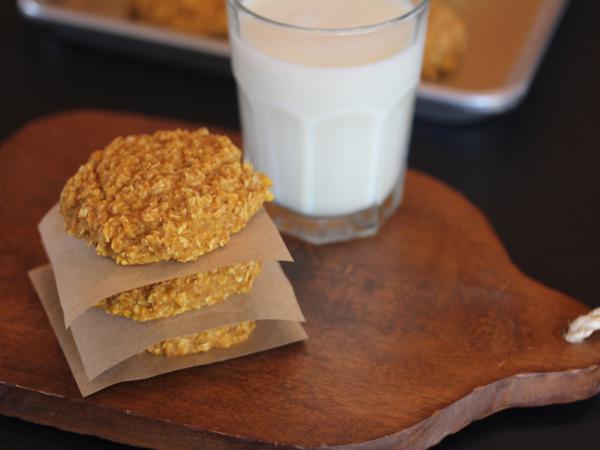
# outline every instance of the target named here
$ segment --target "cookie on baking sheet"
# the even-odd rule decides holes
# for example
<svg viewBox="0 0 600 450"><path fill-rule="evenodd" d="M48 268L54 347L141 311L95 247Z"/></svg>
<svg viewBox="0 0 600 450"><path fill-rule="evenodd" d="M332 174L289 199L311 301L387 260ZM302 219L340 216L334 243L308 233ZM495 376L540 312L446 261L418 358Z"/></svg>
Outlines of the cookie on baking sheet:
<svg viewBox="0 0 600 450"><path fill-rule="evenodd" d="M246 321L238 324L222 326L191 335L169 339L149 347L146 351L156 356L164 356L173 357L205 352L215 349L224 349L240 343L247 340L255 329L256 323L253 321Z"/></svg>
<svg viewBox="0 0 600 450"><path fill-rule="evenodd" d="M133 319L139 321L144 321L170 317L192 310L220 303L233 294L250 293L253 283L261 268L261 263L250 261L220 268L186 277L174 279L134 289L117 294L101 301L97 306L109 313Z"/></svg>
<svg viewBox="0 0 600 450"><path fill-rule="evenodd" d="M115 138L105 149L95 151L77 173L68 180L61 193L60 208L69 234L83 239L95 247L97 254L110 257L120 264L146 264L164 260L191 261L206 253L225 245L233 234L241 230L265 202L274 199L269 190L271 182L264 174L254 171L251 164L241 162L241 152L228 137L212 134L205 128L194 131L178 130L157 132L151 135L139 135Z"/></svg>
<svg viewBox="0 0 600 450"><path fill-rule="evenodd" d="M455 74L460 68L463 62L467 46L467 29L463 20L450 6L440 0L432 0L430 7L428 29L425 48L422 72L422 78L427 81L440 81Z"/></svg>
<svg viewBox="0 0 600 450"><path fill-rule="evenodd" d="M168 28L187 33L223 38L227 37L228 30L226 0L129 0L129 14L131 18L154 25Z"/></svg>

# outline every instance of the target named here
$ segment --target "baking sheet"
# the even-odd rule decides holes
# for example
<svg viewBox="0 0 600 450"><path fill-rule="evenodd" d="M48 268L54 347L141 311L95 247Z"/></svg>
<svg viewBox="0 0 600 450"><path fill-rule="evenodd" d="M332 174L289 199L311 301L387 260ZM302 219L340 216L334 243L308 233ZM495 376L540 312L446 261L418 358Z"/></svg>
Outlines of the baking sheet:
<svg viewBox="0 0 600 450"><path fill-rule="evenodd" d="M417 116L450 122L467 122L510 110L520 102L527 92L540 61L568 0L524 0L508 2L504 0L448 0L465 20L469 35L469 46L463 67L455 76L441 83L422 83L418 91ZM119 48L139 57L158 59L220 73L229 73L229 46L225 40L206 38L154 27L129 20L127 13L127 0L17 0L24 18L51 25L55 30L79 41L84 40L91 44Z"/></svg>

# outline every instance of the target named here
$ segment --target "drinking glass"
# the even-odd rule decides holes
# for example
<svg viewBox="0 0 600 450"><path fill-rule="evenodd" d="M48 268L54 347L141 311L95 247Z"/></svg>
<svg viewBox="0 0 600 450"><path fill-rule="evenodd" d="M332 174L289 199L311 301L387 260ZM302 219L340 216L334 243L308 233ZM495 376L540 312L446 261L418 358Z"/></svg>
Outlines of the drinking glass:
<svg viewBox="0 0 600 450"><path fill-rule="evenodd" d="M318 15L307 6L305 11L291 11L289 20L277 20L267 11L256 12L254 0L228 0L229 30L233 71L237 84L244 148L244 158L272 179L275 203L268 211L282 231L315 244L335 242L374 234L401 203L416 91L419 83L426 28L428 0L377 0L390 4L396 2L402 9L400 14L375 23L358 22L353 26L321 28ZM375 0L355 0L347 4L372 6ZM287 0L272 0L273 8L285 8Z"/></svg>

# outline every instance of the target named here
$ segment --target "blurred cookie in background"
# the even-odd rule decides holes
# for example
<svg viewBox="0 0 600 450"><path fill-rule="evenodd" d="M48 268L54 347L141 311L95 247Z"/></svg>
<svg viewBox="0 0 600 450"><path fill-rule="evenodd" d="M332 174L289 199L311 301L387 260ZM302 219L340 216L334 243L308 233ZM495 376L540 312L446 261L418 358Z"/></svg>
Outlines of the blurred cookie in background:
<svg viewBox="0 0 600 450"><path fill-rule="evenodd" d="M168 28L187 33L222 38L227 38L227 17L226 2L222 0L129 0L129 14L131 18L155 25Z"/></svg>
<svg viewBox="0 0 600 450"><path fill-rule="evenodd" d="M467 47L467 29L464 21L449 4L440 0L432 0L430 6L428 30L423 63L422 80L437 82L449 78L458 72L462 65Z"/></svg>

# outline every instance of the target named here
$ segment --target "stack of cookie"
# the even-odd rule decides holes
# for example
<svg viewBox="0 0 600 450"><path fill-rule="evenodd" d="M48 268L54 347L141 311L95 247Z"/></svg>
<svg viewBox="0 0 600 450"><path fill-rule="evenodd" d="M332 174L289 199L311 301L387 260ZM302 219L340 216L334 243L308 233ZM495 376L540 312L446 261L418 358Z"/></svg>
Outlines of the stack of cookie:
<svg viewBox="0 0 600 450"><path fill-rule="evenodd" d="M271 200L270 181L265 175L253 171L250 165L241 163L241 152L227 137L210 134L205 128L194 132L181 130L158 132L151 136L146 135L115 139L106 149L93 153L90 158L66 184L61 194L61 212L65 220L67 232L95 247L97 253L114 259L117 264L148 264L168 260L188 262L227 244L232 234L241 230L252 216L262 207L263 202ZM107 312L138 320L153 320L176 315L223 301L231 294L249 292L261 266L259 262L249 261L126 291L102 300L98 305ZM154 345L148 350L156 355L178 356L233 345L248 338L254 328L253 321L226 326L185 337L177 337Z"/></svg>
<svg viewBox="0 0 600 450"><path fill-rule="evenodd" d="M104 149L92 153L88 161L68 180L61 193L60 202L43 220L39 228L52 265L65 326L70 327L84 367L89 381L99 375L98 368L108 370L107 364L122 361L109 357L106 364L97 364L96 354L110 353L111 336L90 346L89 342L95 340L85 333L92 330L99 340L106 325L115 330L138 330L146 354L155 357L183 357L238 346L251 338L257 326L256 319L287 319L279 305L271 315L253 304L259 300L252 296L253 285L260 276L274 278L262 281L261 296L270 297L268 285L280 296L291 321L303 320L293 296L281 294L282 272L272 267L274 261L291 259L262 206L272 199L269 179L241 160L241 152L228 138L200 129L194 132L179 130L117 138ZM234 317L248 319L235 322L226 318L229 298ZM196 333L178 333L178 324L187 324L180 329L189 330L192 316ZM220 326L207 328L207 324L214 324L217 310ZM249 308L247 315L239 314L240 306ZM263 267L271 268L261 275ZM154 340L167 334L167 339Z"/></svg>

